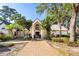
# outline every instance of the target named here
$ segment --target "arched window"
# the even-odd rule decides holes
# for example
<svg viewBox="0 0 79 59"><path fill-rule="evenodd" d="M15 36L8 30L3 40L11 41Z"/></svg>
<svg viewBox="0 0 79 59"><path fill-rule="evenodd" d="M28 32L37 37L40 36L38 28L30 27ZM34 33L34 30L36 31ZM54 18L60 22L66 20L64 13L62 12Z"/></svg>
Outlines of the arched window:
<svg viewBox="0 0 79 59"><path fill-rule="evenodd" d="M36 24L35 29L38 30L40 29L39 24Z"/></svg>

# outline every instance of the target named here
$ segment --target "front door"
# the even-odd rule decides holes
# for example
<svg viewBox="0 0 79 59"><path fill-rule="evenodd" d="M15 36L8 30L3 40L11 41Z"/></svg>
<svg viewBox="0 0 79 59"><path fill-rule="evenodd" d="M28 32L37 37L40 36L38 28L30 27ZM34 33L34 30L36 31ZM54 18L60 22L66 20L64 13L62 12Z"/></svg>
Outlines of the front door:
<svg viewBox="0 0 79 59"><path fill-rule="evenodd" d="M40 32L35 32L34 38L41 38Z"/></svg>

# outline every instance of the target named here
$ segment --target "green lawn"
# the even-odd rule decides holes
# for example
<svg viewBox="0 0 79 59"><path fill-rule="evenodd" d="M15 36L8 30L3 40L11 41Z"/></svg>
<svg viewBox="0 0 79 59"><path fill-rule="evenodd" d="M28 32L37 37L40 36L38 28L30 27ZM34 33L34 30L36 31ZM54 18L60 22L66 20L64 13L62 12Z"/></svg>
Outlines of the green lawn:
<svg viewBox="0 0 79 59"><path fill-rule="evenodd" d="M79 43L79 39L77 39L77 44L75 44L72 46L68 45L69 39L68 37L62 37L62 40L65 42L61 43L59 41L59 37L53 37L52 40L52 45L58 46L60 48L57 48L59 51L65 55L72 56L79 56ZM78 51L75 51L75 49L78 50Z"/></svg>
<svg viewBox="0 0 79 59"><path fill-rule="evenodd" d="M65 43L67 44L69 41L69 37L61 37L61 38L64 42ZM59 40L60 42L59 37L52 37L52 41L55 42L59 42ZM79 44L79 38L75 39L77 40L77 44Z"/></svg>
<svg viewBox="0 0 79 59"><path fill-rule="evenodd" d="M0 44L0 48L5 47L10 47L14 45L15 44L10 43L6 43L4 44Z"/></svg>

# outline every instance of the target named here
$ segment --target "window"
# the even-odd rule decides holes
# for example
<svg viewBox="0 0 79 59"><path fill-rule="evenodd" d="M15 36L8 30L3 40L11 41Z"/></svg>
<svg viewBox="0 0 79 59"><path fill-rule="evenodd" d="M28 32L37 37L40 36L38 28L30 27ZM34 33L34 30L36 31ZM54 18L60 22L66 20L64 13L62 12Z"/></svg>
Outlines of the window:
<svg viewBox="0 0 79 59"><path fill-rule="evenodd" d="M37 24L35 28L37 30L41 29L40 28L38 24Z"/></svg>

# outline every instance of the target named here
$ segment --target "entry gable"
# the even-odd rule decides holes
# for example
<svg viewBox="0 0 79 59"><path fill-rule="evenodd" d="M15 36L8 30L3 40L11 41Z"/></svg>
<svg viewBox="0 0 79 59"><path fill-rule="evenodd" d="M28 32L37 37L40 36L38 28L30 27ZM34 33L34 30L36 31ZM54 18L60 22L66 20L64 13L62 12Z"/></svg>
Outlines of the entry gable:
<svg viewBox="0 0 79 59"><path fill-rule="evenodd" d="M41 24L40 20L37 18L36 18L32 24L34 25L38 23L39 24Z"/></svg>

